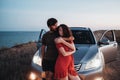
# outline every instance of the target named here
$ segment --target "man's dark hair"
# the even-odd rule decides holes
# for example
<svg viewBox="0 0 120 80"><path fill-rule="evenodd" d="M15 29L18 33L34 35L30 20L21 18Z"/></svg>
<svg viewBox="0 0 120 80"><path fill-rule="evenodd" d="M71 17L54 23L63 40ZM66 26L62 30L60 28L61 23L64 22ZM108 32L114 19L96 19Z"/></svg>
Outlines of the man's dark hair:
<svg viewBox="0 0 120 80"><path fill-rule="evenodd" d="M55 25L58 21L54 18L49 18L47 21L47 26L49 27Z"/></svg>

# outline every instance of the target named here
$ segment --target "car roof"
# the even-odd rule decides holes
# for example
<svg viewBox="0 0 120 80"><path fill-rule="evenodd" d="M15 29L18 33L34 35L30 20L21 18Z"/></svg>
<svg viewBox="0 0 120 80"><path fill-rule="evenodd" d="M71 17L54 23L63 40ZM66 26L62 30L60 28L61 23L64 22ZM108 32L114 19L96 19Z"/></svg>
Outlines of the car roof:
<svg viewBox="0 0 120 80"><path fill-rule="evenodd" d="M91 28L83 27L70 27L71 30L82 30L89 31L90 29Z"/></svg>

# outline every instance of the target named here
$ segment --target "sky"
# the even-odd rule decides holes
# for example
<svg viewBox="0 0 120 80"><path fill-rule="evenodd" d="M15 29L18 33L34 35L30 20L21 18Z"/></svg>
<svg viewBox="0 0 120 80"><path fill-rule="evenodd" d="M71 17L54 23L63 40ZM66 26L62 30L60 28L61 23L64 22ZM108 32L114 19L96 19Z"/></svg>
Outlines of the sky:
<svg viewBox="0 0 120 80"><path fill-rule="evenodd" d="M71 27L89 27L93 30L106 29L120 29L120 0L0 0L0 31L40 31L40 29L45 28L43 29L48 29L47 24L46 25L47 19L48 19L52 17L57 19L58 21L58 25L61 24L65 24Z"/></svg>

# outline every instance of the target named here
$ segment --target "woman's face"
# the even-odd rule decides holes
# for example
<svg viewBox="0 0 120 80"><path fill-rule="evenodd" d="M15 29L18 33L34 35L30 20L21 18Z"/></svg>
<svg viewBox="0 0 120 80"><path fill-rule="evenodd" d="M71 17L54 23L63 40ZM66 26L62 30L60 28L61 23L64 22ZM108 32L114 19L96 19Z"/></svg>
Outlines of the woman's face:
<svg viewBox="0 0 120 80"><path fill-rule="evenodd" d="M60 26L59 28L59 35L62 36L63 36L63 30Z"/></svg>

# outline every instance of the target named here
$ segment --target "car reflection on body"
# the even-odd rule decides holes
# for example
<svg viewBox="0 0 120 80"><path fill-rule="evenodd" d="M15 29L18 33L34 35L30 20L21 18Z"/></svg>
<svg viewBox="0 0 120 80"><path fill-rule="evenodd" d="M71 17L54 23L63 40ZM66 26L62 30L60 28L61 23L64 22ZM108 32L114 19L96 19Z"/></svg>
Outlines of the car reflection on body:
<svg viewBox="0 0 120 80"><path fill-rule="evenodd" d="M116 41L114 31L112 30L105 31L103 35L101 37L97 43L94 35L90 28L82 27L71 27L72 32L75 39L74 41L76 49L76 52L74 54L74 66L79 75L82 80L104 80L104 78L102 74L105 66L105 63L107 63L111 61L116 59L117 51L117 47L118 45ZM41 58L41 52L40 54L41 47L40 49L41 43L41 39L46 30L42 29L40 33L39 39L37 45L38 49L36 53L34 54L32 62L32 66L34 71L31 72L30 77L31 80L41 80L45 77L45 73L42 71Z"/></svg>

